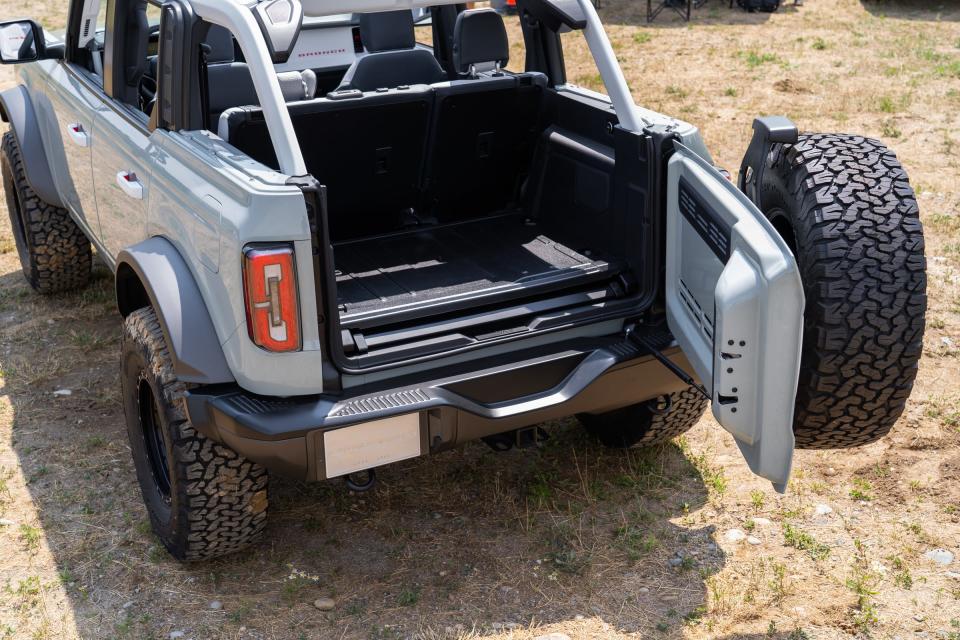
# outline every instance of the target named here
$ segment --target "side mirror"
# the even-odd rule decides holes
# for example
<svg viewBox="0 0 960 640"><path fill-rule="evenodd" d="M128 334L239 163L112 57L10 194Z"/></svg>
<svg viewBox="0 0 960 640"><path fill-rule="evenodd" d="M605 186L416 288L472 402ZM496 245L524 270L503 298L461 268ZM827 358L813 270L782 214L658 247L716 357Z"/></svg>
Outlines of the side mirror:
<svg viewBox="0 0 960 640"><path fill-rule="evenodd" d="M42 27L33 20L14 20L0 22L0 64L14 64L34 61L49 57L57 57L55 53L58 49L47 52Z"/></svg>

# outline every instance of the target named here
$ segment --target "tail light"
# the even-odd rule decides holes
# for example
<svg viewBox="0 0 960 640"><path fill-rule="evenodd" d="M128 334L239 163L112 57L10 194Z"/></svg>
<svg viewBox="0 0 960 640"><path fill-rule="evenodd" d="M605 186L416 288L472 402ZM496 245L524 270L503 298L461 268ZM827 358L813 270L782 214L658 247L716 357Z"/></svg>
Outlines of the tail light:
<svg viewBox="0 0 960 640"><path fill-rule="evenodd" d="M248 332L252 341L264 349L275 352L299 351L301 343L300 321L293 247L289 245L255 245L246 247L244 251L243 274Z"/></svg>

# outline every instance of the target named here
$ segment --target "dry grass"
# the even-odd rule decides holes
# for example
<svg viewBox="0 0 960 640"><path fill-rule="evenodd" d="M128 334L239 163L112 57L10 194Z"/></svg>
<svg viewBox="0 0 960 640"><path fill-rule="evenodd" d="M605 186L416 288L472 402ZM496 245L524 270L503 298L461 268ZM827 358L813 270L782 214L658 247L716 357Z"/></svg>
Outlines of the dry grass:
<svg viewBox="0 0 960 640"><path fill-rule="evenodd" d="M549 425L554 436L542 451L495 454L480 446L385 468L376 492L353 496L338 484L277 483L268 538L251 553L187 568L171 561L151 535L132 470L116 388L118 320L111 308L109 274L102 273L90 290L46 299L26 291L5 219L0 224L0 519L0 603L0 638L165 638L176 629L193 638L524 638L559 630L574 638L644 637L907 638L918 632L954 640L960 632L960 581L922 556L936 546L960 552L960 181L957 116L960 103L960 9L818 0L771 15L738 13L713 0L686 26L667 17L645 26L642 1L604 0L602 12L638 102L686 118L701 127L719 165L736 169L755 114L786 113L810 130L846 130L881 136L895 149L913 177L927 231L931 309L920 379L904 418L885 441L851 452L799 452L789 493L781 497L746 471L731 440L708 418L674 446L623 455L589 443L571 420ZM565 36L571 81L600 89L577 33ZM51 27L62 21L60 2L30 5ZM337 599L335 611L322 614L310 604L322 594ZM740 527L761 543L728 542L724 533ZM24 12L13 0L0 0L6 14ZM9 66L1 68L0 85L13 81ZM817 515L818 504L829 504L833 512Z"/></svg>

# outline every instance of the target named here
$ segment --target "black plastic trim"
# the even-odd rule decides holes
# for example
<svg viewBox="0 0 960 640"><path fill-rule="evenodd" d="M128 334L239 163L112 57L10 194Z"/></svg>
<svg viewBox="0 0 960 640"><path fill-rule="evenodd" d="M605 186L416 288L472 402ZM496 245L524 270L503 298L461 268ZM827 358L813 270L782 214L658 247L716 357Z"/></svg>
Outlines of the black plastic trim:
<svg viewBox="0 0 960 640"><path fill-rule="evenodd" d="M27 87L22 84L0 92L0 109L3 115L3 121L9 123L21 153L25 165L27 182L42 200L59 207L64 207L51 172L47 156L44 148L38 120Z"/></svg>
<svg viewBox="0 0 960 640"><path fill-rule="evenodd" d="M124 317L144 302L136 287L141 285L158 318L173 362L174 371L181 381L198 384L232 383L234 379L224 356L215 330L204 300L191 271L174 245L167 238L153 237L122 250L117 258L117 296L118 308Z"/></svg>
<svg viewBox="0 0 960 640"><path fill-rule="evenodd" d="M738 181L738 187L759 207L758 185L763 184L763 175L766 164L766 158L771 145L775 143L792 144L797 142L799 133L796 125L785 116L766 116L755 119L753 123L753 135L741 163Z"/></svg>
<svg viewBox="0 0 960 640"><path fill-rule="evenodd" d="M444 378L429 380L412 378L392 381L390 387L371 385L351 389L349 397L325 395L294 398L277 398L252 395L233 386L201 387L189 390L187 397L188 412L194 426L214 439L221 439L225 430L247 439L271 441L298 438L318 429L334 428L441 407L451 407L488 419L510 418L564 403L575 397L610 370L648 358L658 367L662 367L647 350L620 336L581 342L562 351L540 349L539 353L529 352L473 363L469 371L449 372ZM525 394L488 401L486 389L478 392L475 382L486 377L491 385L502 376L519 375L533 376L521 386ZM569 359L568 372L561 376L556 373L557 360ZM675 345L667 349L670 357L681 357ZM547 365L552 373L544 377L541 365Z"/></svg>

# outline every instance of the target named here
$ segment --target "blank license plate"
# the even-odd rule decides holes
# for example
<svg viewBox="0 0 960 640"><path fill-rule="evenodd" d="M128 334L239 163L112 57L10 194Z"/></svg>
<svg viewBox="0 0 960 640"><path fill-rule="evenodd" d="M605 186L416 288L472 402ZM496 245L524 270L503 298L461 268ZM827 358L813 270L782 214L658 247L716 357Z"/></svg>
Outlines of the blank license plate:
<svg viewBox="0 0 960 640"><path fill-rule="evenodd" d="M336 477L421 455L420 414L413 413L384 419L324 432L324 453L327 478Z"/></svg>

